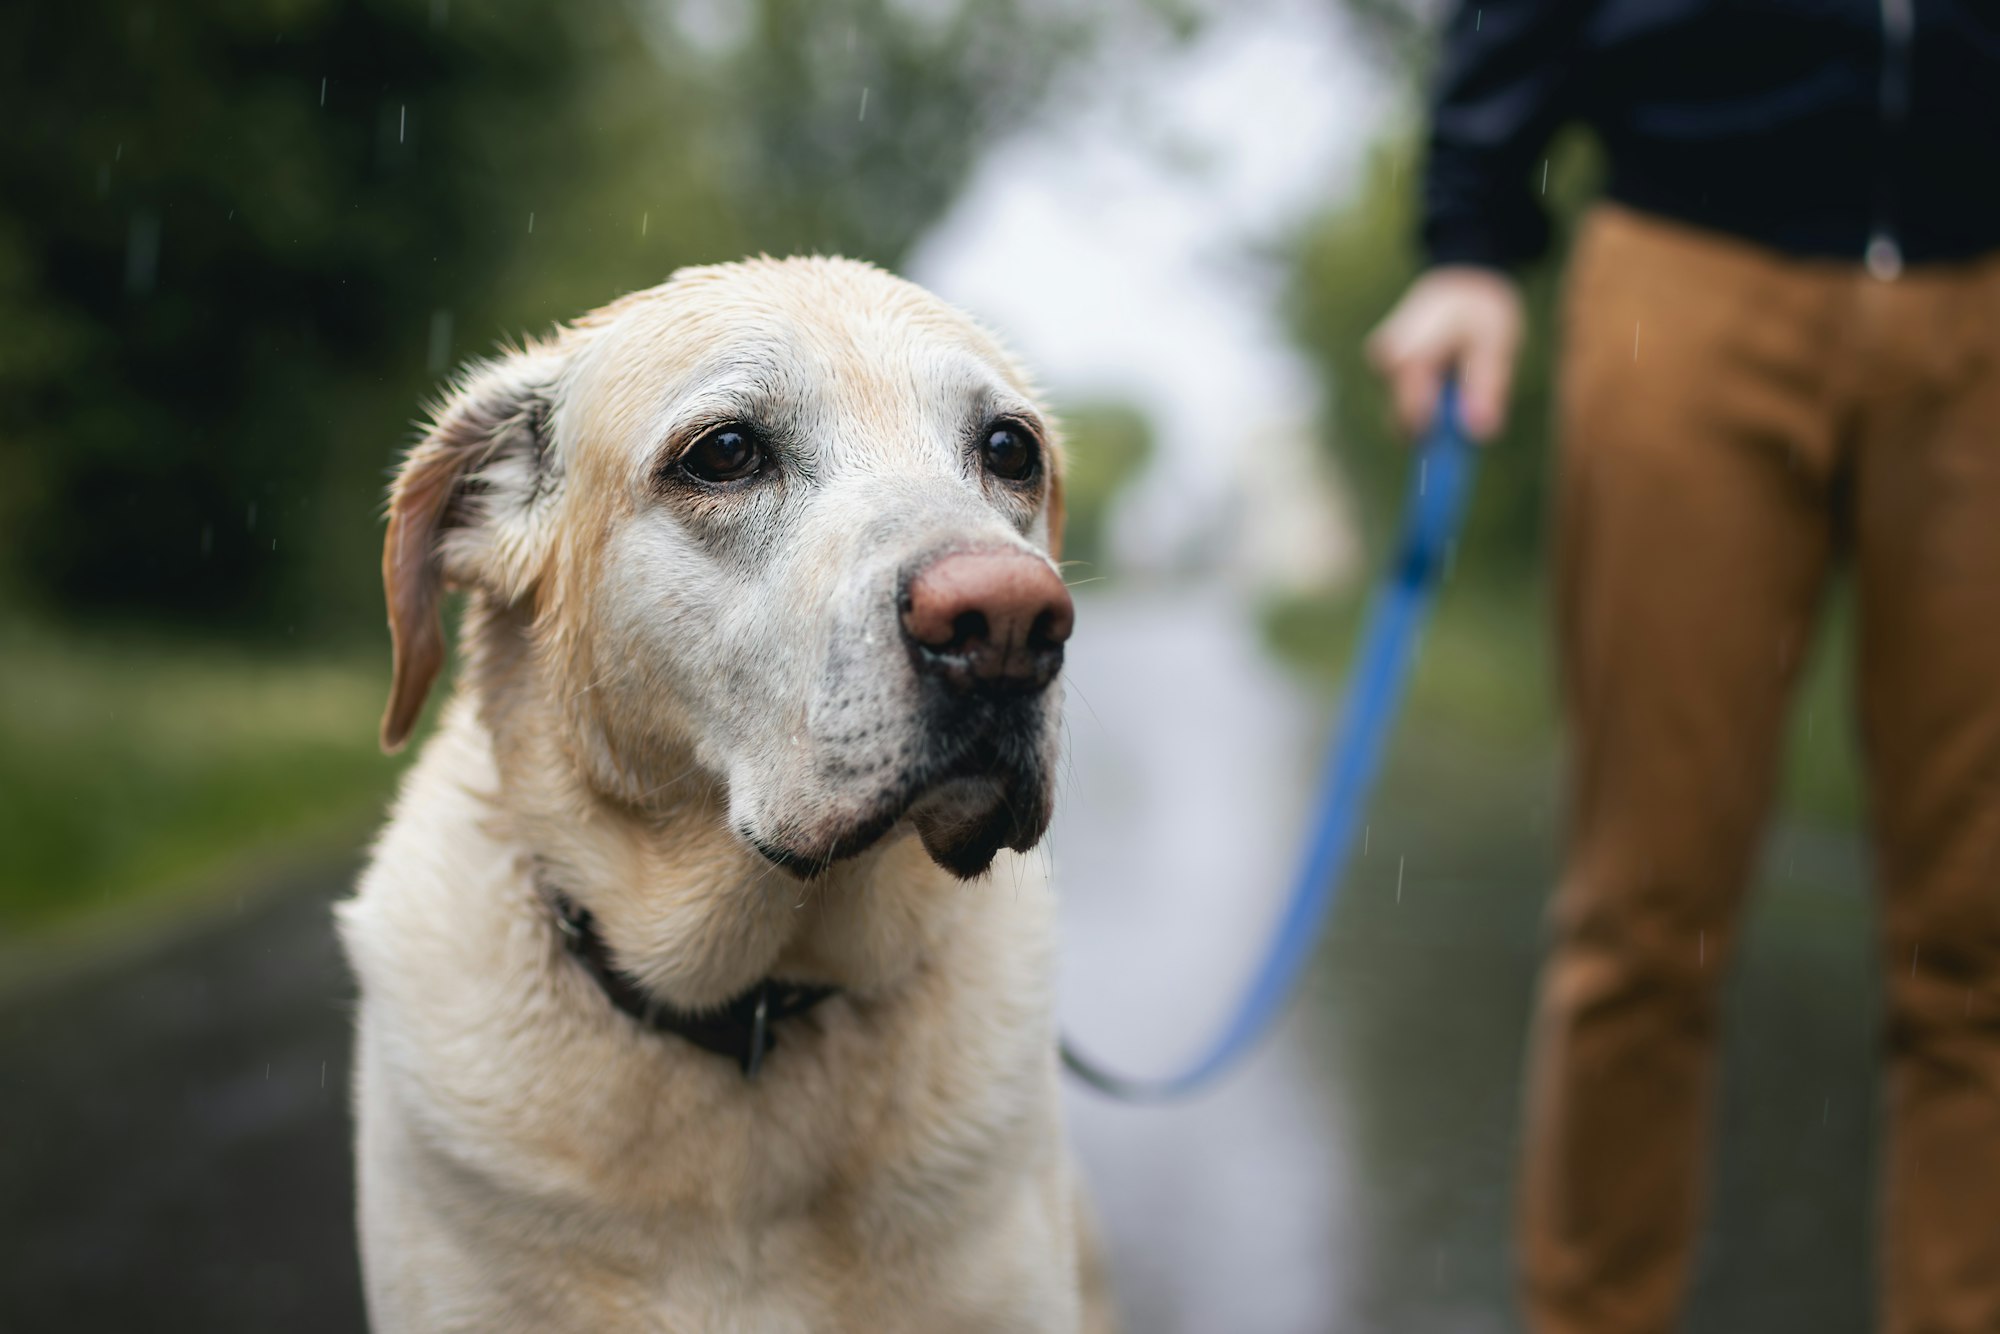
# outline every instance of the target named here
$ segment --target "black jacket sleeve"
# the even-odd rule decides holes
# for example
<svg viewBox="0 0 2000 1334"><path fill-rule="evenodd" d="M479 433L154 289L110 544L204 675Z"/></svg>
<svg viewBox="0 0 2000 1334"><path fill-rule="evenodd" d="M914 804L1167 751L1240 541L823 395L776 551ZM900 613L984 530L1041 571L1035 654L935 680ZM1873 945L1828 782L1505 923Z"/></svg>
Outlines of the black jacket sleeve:
<svg viewBox="0 0 2000 1334"><path fill-rule="evenodd" d="M1431 113L1423 202L1422 244L1431 264L1470 264L1506 268L1536 257L1547 246L1548 222L1539 202L1540 156L1555 128L1568 113L1569 70L1590 0L1459 0L1447 21Z"/></svg>

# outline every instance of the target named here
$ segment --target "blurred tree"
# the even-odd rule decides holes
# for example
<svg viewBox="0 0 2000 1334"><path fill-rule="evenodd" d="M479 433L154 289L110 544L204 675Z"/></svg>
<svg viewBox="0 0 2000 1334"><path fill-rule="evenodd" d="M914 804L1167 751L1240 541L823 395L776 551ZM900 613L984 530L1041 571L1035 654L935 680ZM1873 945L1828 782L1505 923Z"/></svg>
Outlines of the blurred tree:
<svg viewBox="0 0 2000 1334"><path fill-rule="evenodd" d="M581 24L529 3L490 5L448 30L442 5L259 0L198 0L178 5L37 6L10 11L4 47L19 111L0 126L8 212L0 227L0 366L14 579L47 607L202 622L312 619L286 597L315 551L313 513L343 451L378 470L394 441L359 439L385 393L408 390L407 349L422 346L430 313L505 250L493 211L504 188L500 141L517 105L559 98ZM556 147L539 137L507 150L521 172L547 171Z"/></svg>
<svg viewBox="0 0 2000 1334"><path fill-rule="evenodd" d="M1147 415L1130 404L1113 400L1062 405L1060 413L1066 440L1066 474L1064 480L1065 532L1062 555L1065 566L1074 566L1072 583L1103 576L1107 568L1107 529L1112 502L1128 481L1137 475L1152 454L1153 439Z"/></svg>
<svg viewBox="0 0 2000 1334"><path fill-rule="evenodd" d="M751 232L782 239L783 249L826 250L891 259L899 257L951 200L974 162L970 151L1035 106L1066 58L1088 46L1094 28L1080 8L1002 0L918 7L889 0L756 0L752 36L739 50L738 82L756 91L731 127L743 140L736 161L755 176L740 182ZM769 88L789 89L790 96L763 96Z"/></svg>
<svg viewBox="0 0 2000 1334"><path fill-rule="evenodd" d="M556 6L521 0L113 0L105 5L11 7L0 19L0 74L15 95L0 130L0 495L0 596L52 616L317 633L375 623L374 523L384 476L424 390L465 354L662 278L678 265L768 251L838 250L891 264L948 203L981 146L1028 114L1053 79L1109 27L1172 12L1161 0L1130 0L1080 19L1063 6L1031 0L747 0L575 0Z"/></svg>

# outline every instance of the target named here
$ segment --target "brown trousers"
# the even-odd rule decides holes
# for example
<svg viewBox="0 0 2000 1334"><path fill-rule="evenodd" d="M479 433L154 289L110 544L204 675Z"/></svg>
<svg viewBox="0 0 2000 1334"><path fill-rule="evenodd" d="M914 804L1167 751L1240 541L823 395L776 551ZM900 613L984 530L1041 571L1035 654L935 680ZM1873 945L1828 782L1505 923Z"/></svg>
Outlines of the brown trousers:
<svg viewBox="0 0 2000 1334"><path fill-rule="evenodd" d="M1561 390L1557 565L1559 656L1572 748L1572 824L1533 1032L1520 1224L1525 1303L1537 1334L1659 1334L1675 1324L1701 1219L1720 983L1777 771L1787 702L1836 548L1851 558L1858 595L1860 712L1882 903L1889 1129L1882 1231L1884 1329L1897 1334L2000 1332L2000 258L1875 280L1856 265L1789 260L1745 244L1607 206L1591 216L1569 275Z"/></svg>

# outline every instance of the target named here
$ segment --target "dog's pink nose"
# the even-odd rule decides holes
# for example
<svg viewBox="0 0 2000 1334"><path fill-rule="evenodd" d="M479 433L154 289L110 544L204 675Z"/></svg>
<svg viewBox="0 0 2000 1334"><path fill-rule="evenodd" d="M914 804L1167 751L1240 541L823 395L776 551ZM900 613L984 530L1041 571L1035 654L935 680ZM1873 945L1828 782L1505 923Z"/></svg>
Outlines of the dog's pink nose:
<svg viewBox="0 0 2000 1334"><path fill-rule="evenodd" d="M902 623L920 668L958 687L1037 690L1047 685L1060 670L1064 644L1073 628L1074 606L1066 587L1045 559L1025 551L1002 550L948 553L920 569L908 584L902 607Z"/></svg>

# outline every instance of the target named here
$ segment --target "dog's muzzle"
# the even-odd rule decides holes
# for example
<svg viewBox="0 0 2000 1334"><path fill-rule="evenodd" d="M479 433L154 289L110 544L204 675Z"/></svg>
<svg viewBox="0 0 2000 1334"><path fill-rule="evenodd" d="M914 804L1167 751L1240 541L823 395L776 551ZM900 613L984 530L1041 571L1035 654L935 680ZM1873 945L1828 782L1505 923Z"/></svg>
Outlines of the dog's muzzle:
<svg viewBox="0 0 2000 1334"><path fill-rule="evenodd" d="M926 563L908 579L901 599L900 622L917 672L958 692L993 696L1031 694L1045 689L1059 672L1074 620L1074 605L1066 587L1048 562L1031 551L1004 549L949 552Z"/></svg>

